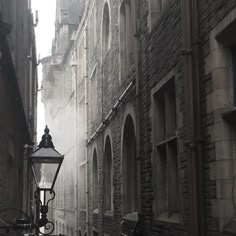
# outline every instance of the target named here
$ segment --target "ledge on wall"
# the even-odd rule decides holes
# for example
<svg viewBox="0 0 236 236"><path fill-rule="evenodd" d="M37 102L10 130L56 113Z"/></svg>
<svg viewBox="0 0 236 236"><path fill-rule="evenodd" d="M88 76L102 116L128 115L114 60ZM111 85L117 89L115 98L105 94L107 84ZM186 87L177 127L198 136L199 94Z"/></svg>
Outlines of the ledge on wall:
<svg viewBox="0 0 236 236"><path fill-rule="evenodd" d="M109 210L107 210L104 214L105 216L112 217L113 215L113 211Z"/></svg>
<svg viewBox="0 0 236 236"><path fill-rule="evenodd" d="M93 214L98 214L99 212L98 208L97 208L93 210Z"/></svg>
<svg viewBox="0 0 236 236"><path fill-rule="evenodd" d="M141 214L138 212L131 212L133 213L128 213L122 218L121 225L121 235L139 235L139 236L143 235L142 230L142 226L143 224Z"/></svg>
<svg viewBox="0 0 236 236"><path fill-rule="evenodd" d="M133 222L137 222L139 219L139 213L137 212L132 212L134 213L129 213L124 216L123 219L129 221Z"/></svg>
<svg viewBox="0 0 236 236"><path fill-rule="evenodd" d="M169 217L169 212L165 212L161 214L157 219L159 221L163 222L172 223L179 224L180 222L180 214L178 213L174 213L170 216Z"/></svg>

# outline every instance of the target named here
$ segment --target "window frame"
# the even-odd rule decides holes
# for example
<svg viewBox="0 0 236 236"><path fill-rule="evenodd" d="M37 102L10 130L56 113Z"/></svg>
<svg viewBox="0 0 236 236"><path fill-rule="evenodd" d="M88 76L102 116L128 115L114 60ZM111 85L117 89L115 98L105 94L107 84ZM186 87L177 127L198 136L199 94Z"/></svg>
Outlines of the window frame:
<svg viewBox="0 0 236 236"><path fill-rule="evenodd" d="M121 150L122 162L121 166L122 170L121 169L122 177L122 215L125 216L131 213L138 212L140 209L140 199L139 190L140 192L139 186L140 182L138 170L137 150L136 127L135 113L132 107L128 107L125 113L123 122L122 127L122 136L121 134L122 139L121 143L122 145ZM131 147L131 143L129 143L130 137L125 137L131 134L131 132L127 132L126 128L127 129L131 127L128 125L132 125L134 142L132 143L134 146L133 148L129 148ZM133 155L130 155L134 158L127 158L127 154L134 151ZM135 167L133 168L129 168L130 165ZM129 206L130 201L132 203ZM130 144L128 147L127 143Z"/></svg>
<svg viewBox="0 0 236 236"><path fill-rule="evenodd" d="M177 133L178 125L177 118L178 120L178 114L176 110L178 106L177 103L178 101L176 91L177 91L176 86L177 86L175 72L176 71L172 70L151 90L152 106L152 138L153 148L152 152L153 172L153 188L154 192L153 205L153 211L155 220L161 221L165 221L175 223L180 223L180 209L177 209L180 198L179 186L178 149L178 137ZM168 119L165 118L168 113L166 107L162 111L158 110L158 105L160 106L158 99L163 99L165 104L168 100L166 97L169 92L170 87L168 87L172 82L174 85L172 89L174 89L174 99L175 103L172 107L169 103L169 112L175 112L175 126L173 127L174 133L169 130L164 129L168 126L166 123L162 124L160 122L168 122ZM161 119L159 114L164 111L164 115ZM173 177L173 170L177 171L175 172L176 178ZM169 119L174 119L171 114ZM156 190L156 186L158 186L159 191ZM159 132L159 130L161 127L163 130ZM168 124L173 125L172 122ZM159 168L159 171L156 170ZM176 189L173 188L176 186ZM164 94L164 98L162 97ZM170 198L167 196L171 196Z"/></svg>
<svg viewBox="0 0 236 236"><path fill-rule="evenodd" d="M105 137L106 137L104 141L104 153L103 172L103 181L104 197L103 201L104 209L104 214L109 216L112 215L113 215L113 181L113 153L112 140L110 135L106 135ZM108 158L106 151L107 144L108 146L109 144L108 148L110 148L110 155ZM110 206L108 208L107 204L107 201ZM107 196L109 196L109 199L106 199ZM108 178L110 178L110 181L108 181ZM107 141L109 141L108 145L107 142ZM106 159L109 158L109 160ZM108 169L109 167L109 171ZM110 201L110 205L109 203Z"/></svg>
<svg viewBox="0 0 236 236"><path fill-rule="evenodd" d="M119 10L119 18L118 16L119 24L119 57L120 73L119 78L120 76L120 81L123 81L127 79L129 72L130 68L134 65L134 55L135 51L134 44L135 22L134 23L135 15L135 5L134 1L130 0L123 0L120 5Z"/></svg>
<svg viewBox="0 0 236 236"><path fill-rule="evenodd" d="M98 204L99 200L98 202L99 192L99 176L98 163L98 159L96 147L95 149L94 147L93 154L92 161L93 159L92 166L92 185L93 201L93 211L99 210L98 209ZM95 165L95 159L96 161L96 167ZM95 179L97 179L96 182L95 184ZM96 193L96 194L93 193L97 192ZM96 201L95 199L96 197ZM95 169L96 168L96 171Z"/></svg>
<svg viewBox="0 0 236 236"><path fill-rule="evenodd" d="M81 211L86 211L87 207L87 201L86 197L87 198L86 194L87 188L87 175L86 171L87 173L86 167L87 169L87 161L85 160L84 162L80 163L79 169L80 171L80 179L81 180L85 181L83 183L80 181L79 184L80 191L79 192L80 196L79 194L79 207ZM85 172L83 176L82 169ZM84 185L84 189L83 190L82 185ZM86 202L83 202L84 201Z"/></svg>
<svg viewBox="0 0 236 236"><path fill-rule="evenodd" d="M97 92L97 83L98 85L97 76L97 69L96 65L95 65L92 71L89 82L90 82L89 91L90 89L89 99L90 97L90 118L92 126L96 121L97 112L97 97L98 99Z"/></svg>
<svg viewBox="0 0 236 236"><path fill-rule="evenodd" d="M102 28L101 32L102 54L102 58L104 59L109 51L111 46L111 14L109 1L105 1L103 7L102 15L101 30ZM107 15L104 15L106 8L107 6ZM104 18L106 17L107 19ZM108 19L108 23L107 22ZM107 31L108 29L108 33ZM105 24L106 23L106 26ZM107 25L108 24L108 27ZM107 27L104 27L105 26Z"/></svg>

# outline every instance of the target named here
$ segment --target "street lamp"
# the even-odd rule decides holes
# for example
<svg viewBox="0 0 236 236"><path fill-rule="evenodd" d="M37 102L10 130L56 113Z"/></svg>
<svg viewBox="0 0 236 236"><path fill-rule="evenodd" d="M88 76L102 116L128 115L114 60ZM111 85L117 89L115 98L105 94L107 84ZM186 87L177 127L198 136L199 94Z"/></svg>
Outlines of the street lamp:
<svg viewBox="0 0 236 236"><path fill-rule="evenodd" d="M46 189L49 191L53 191L54 186L60 169L62 163L64 158L64 155L62 155L57 151L54 148L54 147L51 136L49 133L49 130L47 126L46 127L44 131L45 133L42 137L42 139L39 145L37 150L32 153L29 157L31 162L31 166L36 186L41 189Z"/></svg>
<svg viewBox="0 0 236 236"><path fill-rule="evenodd" d="M26 219L16 219L10 222L11 223L6 222L0 218L0 221L5 224L0 226L0 229L6 229L8 233L9 229L18 230L29 230L36 229L36 235L40 234L45 235L51 234L54 230L54 223L47 219L48 208L49 202L55 198L55 193L53 189L60 169L62 163L65 155L61 155L58 151L56 151L52 142L52 138L50 134L47 125L44 131L45 132L39 145L37 150L32 153L29 157L30 164L31 166L36 187L35 195L34 195L36 202L36 213L34 222L32 222L30 217L26 213L19 209L15 208L6 208L0 211L0 213L11 210L22 213L26 216ZM46 233L40 231L41 226L45 228Z"/></svg>
<svg viewBox="0 0 236 236"><path fill-rule="evenodd" d="M45 235L45 233L40 232L39 228L44 227L48 231L47 235L52 233L54 230L54 223L47 219L48 207L49 202L55 198L55 193L53 189L60 169L62 163L65 155L61 155L58 151L56 151L53 144L51 135L49 134L49 130L47 126L44 131L46 133L42 137L42 139L39 145L37 150L32 153L29 157L30 162L35 183L37 188L35 193L36 205L36 224L38 232ZM47 195L51 195L51 198L47 199Z"/></svg>

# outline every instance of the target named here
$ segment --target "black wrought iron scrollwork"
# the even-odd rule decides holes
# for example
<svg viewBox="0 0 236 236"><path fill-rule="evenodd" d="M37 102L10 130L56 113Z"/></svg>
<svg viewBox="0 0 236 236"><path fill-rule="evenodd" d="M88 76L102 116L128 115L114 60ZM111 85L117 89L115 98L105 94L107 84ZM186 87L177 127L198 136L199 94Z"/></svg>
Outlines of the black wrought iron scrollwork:
<svg viewBox="0 0 236 236"><path fill-rule="evenodd" d="M49 235L54 231L55 227L53 222L52 221L48 221L44 227L44 230L46 231L42 232L40 230L39 228L39 232L39 233L45 235Z"/></svg>
<svg viewBox="0 0 236 236"><path fill-rule="evenodd" d="M23 211L19 209L15 208L6 208L0 211L0 214L6 211L15 211L21 214L18 216L20 217L24 216L24 218L15 218L14 220L4 219L0 216L0 229L5 229L7 233L10 230L26 230L30 231L34 229L36 229L40 234L44 235L48 235L52 234L55 228L55 226L53 222L48 220L47 218L48 208L49 203L53 200L54 200L55 196L56 195L54 191L49 189L43 189L39 188L35 191L34 195L37 208L36 209L37 212L35 222L33 223L32 219ZM43 193L43 195L40 194ZM43 228L44 230L41 229Z"/></svg>
<svg viewBox="0 0 236 236"><path fill-rule="evenodd" d="M52 198L51 198L48 200L46 205L48 206L49 202L53 200L54 200L55 196L56 195L54 190L52 190L51 192L50 190L50 195L53 195Z"/></svg>
<svg viewBox="0 0 236 236"><path fill-rule="evenodd" d="M48 235L52 233L54 230L54 224L53 222L48 220L47 217L49 203L53 200L54 200L56 194L55 194L54 190L46 189L42 188L38 188L35 193L35 197L37 204L39 207L39 211L38 215L39 217L36 223L40 233L44 235ZM40 228L43 228L44 226L44 231L46 231L47 232L42 232L41 233ZM43 195L40 194L42 193Z"/></svg>
<svg viewBox="0 0 236 236"><path fill-rule="evenodd" d="M36 203L39 203L39 206L42 206L42 202L40 198L40 191L41 190L37 189L34 194L34 196Z"/></svg>

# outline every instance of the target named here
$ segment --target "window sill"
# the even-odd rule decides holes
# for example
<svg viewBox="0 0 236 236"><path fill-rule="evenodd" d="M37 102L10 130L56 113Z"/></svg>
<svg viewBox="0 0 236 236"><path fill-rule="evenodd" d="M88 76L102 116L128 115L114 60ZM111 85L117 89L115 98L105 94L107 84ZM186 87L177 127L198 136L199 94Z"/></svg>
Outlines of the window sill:
<svg viewBox="0 0 236 236"><path fill-rule="evenodd" d="M158 216L157 221L159 221L169 223L179 224L180 222L180 214L178 213L174 213L170 216L168 215L169 213L167 212L166 212L162 213L162 214Z"/></svg>
<svg viewBox="0 0 236 236"><path fill-rule="evenodd" d="M113 211L109 210L107 210L106 212L105 210L104 216L112 217L113 215Z"/></svg>
<svg viewBox="0 0 236 236"><path fill-rule="evenodd" d="M128 221L137 222L139 219L139 213L137 212L131 212L133 213L129 213L124 216L123 219Z"/></svg>
<svg viewBox="0 0 236 236"><path fill-rule="evenodd" d="M86 212L88 210L83 208L82 208L78 209L82 212Z"/></svg>
<svg viewBox="0 0 236 236"><path fill-rule="evenodd" d="M98 208L97 208L93 210L93 214L98 214L99 212Z"/></svg>

